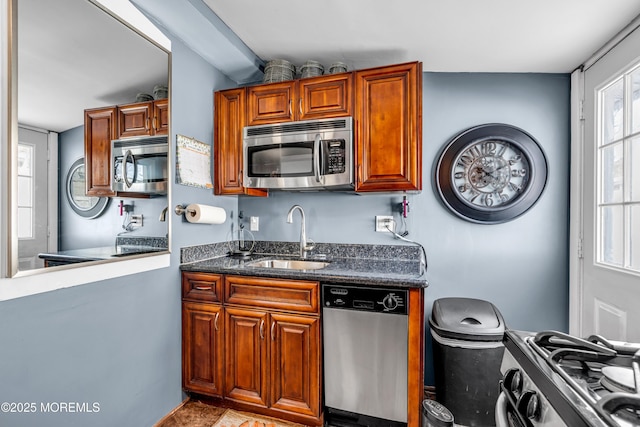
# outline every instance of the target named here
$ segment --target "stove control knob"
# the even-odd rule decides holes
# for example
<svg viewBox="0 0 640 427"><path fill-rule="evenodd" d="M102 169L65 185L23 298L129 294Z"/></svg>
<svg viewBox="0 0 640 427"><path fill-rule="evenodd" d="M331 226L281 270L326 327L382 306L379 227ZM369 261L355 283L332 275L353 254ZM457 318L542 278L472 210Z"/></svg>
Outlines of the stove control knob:
<svg viewBox="0 0 640 427"><path fill-rule="evenodd" d="M540 415L540 401L538 396L536 392L531 390L526 390L518 400L517 404L518 412L524 415L529 419L534 421L538 419Z"/></svg>
<svg viewBox="0 0 640 427"><path fill-rule="evenodd" d="M518 395L521 393L523 386L523 379L522 372L516 368L508 370L504 377L505 387L506 385L507 389L516 395Z"/></svg>
<svg viewBox="0 0 640 427"><path fill-rule="evenodd" d="M398 305L398 303L396 299L393 294L388 294L383 298L382 303L383 307L388 311L394 310Z"/></svg>

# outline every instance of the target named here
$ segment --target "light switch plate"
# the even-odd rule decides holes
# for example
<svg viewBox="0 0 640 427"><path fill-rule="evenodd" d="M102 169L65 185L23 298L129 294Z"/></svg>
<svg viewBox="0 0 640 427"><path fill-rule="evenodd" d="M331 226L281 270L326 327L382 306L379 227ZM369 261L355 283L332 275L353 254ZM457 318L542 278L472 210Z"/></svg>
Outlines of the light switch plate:
<svg viewBox="0 0 640 427"><path fill-rule="evenodd" d="M259 231L259 217L255 216L251 216L250 219L250 231Z"/></svg>

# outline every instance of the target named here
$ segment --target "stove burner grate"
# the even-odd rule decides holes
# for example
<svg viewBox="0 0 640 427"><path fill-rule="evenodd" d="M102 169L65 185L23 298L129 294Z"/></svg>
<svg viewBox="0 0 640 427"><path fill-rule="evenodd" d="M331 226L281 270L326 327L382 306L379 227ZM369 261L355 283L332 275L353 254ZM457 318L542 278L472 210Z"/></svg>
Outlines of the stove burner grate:
<svg viewBox="0 0 640 427"><path fill-rule="evenodd" d="M555 331L546 331L538 334L528 341L532 349L546 360L549 365L568 385L596 410L611 427L620 425L618 420L640 426L640 392L636 388L636 383L640 388L640 351L638 345L615 344L599 336L592 336L585 340Z"/></svg>

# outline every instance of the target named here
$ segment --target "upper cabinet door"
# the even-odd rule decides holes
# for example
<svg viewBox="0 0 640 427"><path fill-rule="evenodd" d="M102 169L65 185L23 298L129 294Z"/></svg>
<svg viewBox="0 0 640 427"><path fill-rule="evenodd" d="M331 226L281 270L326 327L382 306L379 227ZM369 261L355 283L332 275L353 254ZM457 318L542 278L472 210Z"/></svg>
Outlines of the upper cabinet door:
<svg viewBox="0 0 640 427"><path fill-rule="evenodd" d="M355 73L356 106L354 115L356 123L356 192L376 191L419 191L422 187L422 68L419 62L410 63L359 71Z"/></svg>
<svg viewBox="0 0 640 427"><path fill-rule="evenodd" d="M290 121L294 120L294 114L293 103L295 82L291 81L261 85L247 88L248 109L247 126L257 125L270 124Z"/></svg>
<svg viewBox="0 0 640 427"><path fill-rule="evenodd" d="M153 110L153 102L141 102L118 107L118 139L123 138L139 136L147 136L153 134L152 124Z"/></svg>
<svg viewBox="0 0 640 427"><path fill-rule="evenodd" d="M255 86L247 88L248 115L247 126L269 124L299 120L306 120L350 116L352 111L353 99L352 91L353 77L352 73L335 74L284 82Z"/></svg>
<svg viewBox="0 0 640 427"><path fill-rule="evenodd" d="M153 102L153 109L152 127L156 135L168 135L169 125L169 99L161 99Z"/></svg>
<svg viewBox="0 0 640 427"><path fill-rule="evenodd" d="M214 194L243 194L242 179L242 161L243 157L242 148L242 134L245 123L244 115L245 111L245 88L237 88L214 93L214 144L213 148L215 181L214 186Z"/></svg>
<svg viewBox="0 0 640 427"><path fill-rule="evenodd" d="M85 110L84 142L85 162L86 184L86 194L90 196L103 197L115 196L115 192L111 190L112 167L111 162L111 140L116 136L116 108L114 107Z"/></svg>
<svg viewBox="0 0 640 427"><path fill-rule="evenodd" d="M314 78L302 79L298 82L298 100L297 111L299 120L307 120L325 118L351 116L353 107L353 92L352 88L353 80L353 73L343 73L341 74L322 76Z"/></svg>
<svg viewBox="0 0 640 427"><path fill-rule="evenodd" d="M245 88L238 88L215 92L214 97L214 144L213 148L214 164L214 193L219 195L246 194L256 196L268 196L268 191L259 189L247 189L243 187L242 179L243 157L243 129L245 125Z"/></svg>

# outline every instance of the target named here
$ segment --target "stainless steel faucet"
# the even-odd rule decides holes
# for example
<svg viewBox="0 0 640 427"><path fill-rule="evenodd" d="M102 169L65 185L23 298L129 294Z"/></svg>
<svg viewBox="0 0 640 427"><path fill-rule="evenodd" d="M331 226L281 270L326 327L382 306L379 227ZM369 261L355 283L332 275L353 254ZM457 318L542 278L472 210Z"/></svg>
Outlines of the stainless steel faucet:
<svg viewBox="0 0 640 427"><path fill-rule="evenodd" d="M160 215L159 217L159 221L163 222L166 221L166 213L167 215L168 206L162 210Z"/></svg>
<svg viewBox="0 0 640 427"><path fill-rule="evenodd" d="M300 247L300 257L304 259L307 255L307 252L313 250L315 246L314 244L308 244L306 235L305 226L305 216L304 211L302 207L298 205L293 205L290 209L287 216L287 223L293 223L293 213L296 209L300 211L301 217Z"/></svg>

